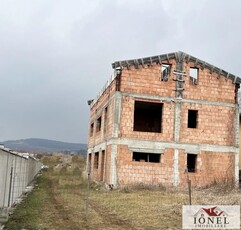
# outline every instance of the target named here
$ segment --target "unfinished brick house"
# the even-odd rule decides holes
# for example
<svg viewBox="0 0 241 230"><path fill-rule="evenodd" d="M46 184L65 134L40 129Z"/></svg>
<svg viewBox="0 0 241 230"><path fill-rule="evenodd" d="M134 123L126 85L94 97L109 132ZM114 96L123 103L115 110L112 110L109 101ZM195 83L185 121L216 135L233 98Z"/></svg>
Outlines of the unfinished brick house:
<svg viewBox="0 0 241 230"><path fill-rule="evenodd" d="M130 60L118 61L112 64L114 75L102 90L96 99L88 102L90 106L90 125L87 164L87 171L92 179L116 186L139 183L152 184L162 184L166 186L187 186L187 172L193 186L203 186L214 183L232 182L238 182L239 176L239 109L237 101L238 90L241 79L234 75L190 55L179 51L180 52L171 53L150 57Z"/></svg>

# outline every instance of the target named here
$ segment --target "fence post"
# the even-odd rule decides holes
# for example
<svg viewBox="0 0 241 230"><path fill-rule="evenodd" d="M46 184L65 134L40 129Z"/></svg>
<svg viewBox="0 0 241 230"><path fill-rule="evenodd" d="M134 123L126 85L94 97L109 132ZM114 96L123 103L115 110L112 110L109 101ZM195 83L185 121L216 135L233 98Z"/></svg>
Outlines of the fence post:
<svg viewBox="0 0 241 230"><path fill-rule="evenodd" d="M88 211L89 201L89 197L90 183L90 173L88 173L87 189L86 196L85 212L85 218L87 222L88 216Z"/></svg>
<svg viewBox="0 0 241 230"><path fill-rule="evenodd" d="M12 206L11 205L11 200L12 186L13 172L13 166L11 166L10 177L9 191L8 202L8 207Z"/></svg>
<svg viewBox="0 0 241 230"><path fill-rule="evenodd" d="M186 169L187 176L187 180L189 195L189 204L192 205L192 200L191 197L192 199L191 194L191 180L189 178L188 169Z"/></svg>

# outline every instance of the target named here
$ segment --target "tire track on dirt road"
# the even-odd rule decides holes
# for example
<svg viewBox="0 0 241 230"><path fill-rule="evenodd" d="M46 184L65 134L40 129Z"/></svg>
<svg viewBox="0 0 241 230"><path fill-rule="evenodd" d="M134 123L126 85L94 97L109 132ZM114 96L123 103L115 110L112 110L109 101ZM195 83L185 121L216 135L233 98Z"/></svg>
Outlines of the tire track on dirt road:
<svg viewBox="0 0 241 230"><path fill-rule="evenodd" d="M74 215L73 211L65 206L63 201L60 198L56 192L53 185L53 181L49 181L49 187L48 191L50 198L52 204L54 209L54 218L53 222L54 226L54 229L77 230L83 229L86 227L84 221L83 222L81 217L78 222L74 221L72 217Z"/></svg>
<svg viewBox="0 0 241 230"><path fill-rule="evenodd" d="M141 228L136 228L131 222L130 220L124 219L112 212L108 209L104 207L96 202L92 200L89 200L89 204L90 208L100 216L102 217L103 223L102 223L104 228L102 229L112 229L123 230L130 229L134 230L138 230Z"/></svg>

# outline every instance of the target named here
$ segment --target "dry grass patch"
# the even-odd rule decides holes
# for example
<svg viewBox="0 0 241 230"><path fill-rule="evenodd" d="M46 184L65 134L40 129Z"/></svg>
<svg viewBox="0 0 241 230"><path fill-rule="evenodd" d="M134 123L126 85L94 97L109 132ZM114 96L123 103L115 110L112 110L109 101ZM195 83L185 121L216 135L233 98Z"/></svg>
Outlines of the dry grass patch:
<svg viewBox="0 0 241 230"><path fill-rule="evenodd" d="M90 195L90 200L98 204L100 209L107 210L110 212L113 212L121 218L128 221L138 228L147 229L167 229L167 227L171 227L173 229L181 229L181 209L182 205L188 201L187 194L170 192L166 191L149 190L140 189L142 190L136 190L133 192L128 192L128 193L117 191L92 191Z"/></svg>
<svg viewBox="0 0 241 230"><path fill-rule="evenodd" d="M62 169L53 167L48 172L44 174L43 181L41 185L41 193L34 191L33 196L33 201L21 206L20 216L19 214L12 219L17 227L8 229L21 229L14 220L23 220L21 226L25 227L29 230L34 229L44 230L59 229L116 230L124 230L128 229L137 230L151 230L164 229L179 230L182 226L182 205L189 204L188 189L182 189L166 188L162 186L140 185L130 186L116 190L106 190L98 184L92 182L88 184L82 177L83 160L75 157L71 162L76 166ZM232 186L220 186L216 185L203 189L192 189L192 204L206 204L210 205L215 204L220 205L224 204L233 205L241 205L241 194L239 190L235 190ZM54 159L49 159L45 158L45 162L49 162L53 166L58 164L58 159L63 163L63 159L55 157ZM32 217L31 225L26 226L24 220L28 221ZM40 206L31 206L36 204L36 198Z"/></svg>

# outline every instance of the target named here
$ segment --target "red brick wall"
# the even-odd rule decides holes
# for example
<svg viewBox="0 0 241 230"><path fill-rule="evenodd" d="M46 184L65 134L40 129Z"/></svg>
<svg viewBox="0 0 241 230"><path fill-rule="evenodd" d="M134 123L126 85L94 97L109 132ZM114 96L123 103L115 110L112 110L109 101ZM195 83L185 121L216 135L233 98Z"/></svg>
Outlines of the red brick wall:
<svg viewBox="0 0 241 230"><path fill-rule="evenodd" d="M161 154L161 162L159 163L142 162L136 161L132 161L132 152L128 148L128 146L120 145L118 149L118 158L117 163L118 177L118 181L121 185L134 184L143 183L153 185L162 184L167 186L172 185L173 167L173 149L166 149L164 153L165 154Z"/></svg>
<svg viewBox="0 0 241 230"><path fill-rule="evenodd" d="M233 108L221 105L210 105L194 103L182 103L181 122L181 133L180 137L182 142L199 143L227 145L232 146L234 141L234 129L233 122L235 110ZM235 86L231 80L226 80L223 75L218 79L216 73L210 73L211 70L199 68L199 76L197 85L193 85L189 78L189 69L195 65L192 62L188 63L184 62L184 69L188 76L184 77L185 81L184 86L185 89L183 95L183 99L190 99L203 100L215 102L224 102L235 103ZM158 63L151 66L144 65L144 68L140 67L136 69L132 66L129 70L125 68L122 72L121 81L121 91L126 93L145 94L150 95L175 97L175 92L174 91L176 82L172 80L174 78L173 73L169 82L164 82L160 80L161 72L161 67ZM174 107L174 103L164 103L163 112L162 133L133 132L134 108L134 98L130 96L123 96L122 101L121 126L121 137L138 138L150 140L167 141L173 141ZM187 119L188 109L194 109L199 111L198 120L198 129L187 129ZM176 65L174 59L172 62L172 70L174 70Z"/></svg>
<svg viewBox="0 0 241 230"><path fill-rule="evenodd" d="M119 184L123 185L143 183L153 185L161 184L165 186L173 186L173 175L174 171L173 167L174 149L166 149L162 155L161 153L161 163L152 163L146 162L132 161L132 152L128 148L128 146L120 145L118 151L118 163L117 167L118 173L118 180ZM212 152L205 151L197 155L196 171L193 173L188 173L189 178L192 182L192 186L206 186L212 184L218 184L222 185L225 183L232 183L234 178L234 154L230 153ZM179 150L179 168L180 186L187 187L187 175L186 171L187 163L187 155L184 150Z"/></svg>
<svg viewBox="0 0 241 230"><path fill-rule="evenodd" d="M175 96L175 92L172 90L176 88L175 87L176 82L170 79L167 82L161 81L161 66L158 64L154 64L151 66L146 65L143 67L140 66L137 70L133 67L135 66L131 66L129 70L125 68L122 70L121 81L121 92L129 93L142 94L154 95L173 97ZM176 65L174 60L173 60L169 62L172 64L172 70L174 70Z"/></svg>
<svg viewBox="0 0 241 230"><path fill-rule="evenodd" d="M189 173L189 177L191 181L193 186L204 186L212 184L216 184L222 185L225 183L229 183L233 182L234 176L234 154L232 153L210 152L206 151L201 153L197 155L197 171L194 173ZM185 169L187 162L187 157L184 151L180 152L179 161L180 184L180 186L187 186L187 174L185 173Z"/></svg>
<svg viewBox="0 0 241 230"><path fill-rule="evenodd" d="M133 65L129 69L125 68L122 70L121 81L121 91L127 93L144 94L151 95L155 95L167 97L175 97L175 91L176 82L171 79L175 79L173 72L170 78L167 82L161 81L161 65L157 64L153 64L152 66L148 65L140 66L136 70ZM226 80L223 75L218 79L218 73L210 73L210 70L198 68L198 85L193 85L189 77L189 73L190 67L194 67L194 63L190 62L188 63L184 62L184 71L188 74L184 78L185 81L184 86L185 89L183 94L183 98L192 99L224 102L235 103L235 84L233 84L231 80ZM175 60L171 60L169 64L172 64L172 71L176 69L176 64Z"/></svg>
<svg viewBox="0 0 241 230"><path fill-rule="evenodd" d="M92 136L90 136L90 127L89 130L89 137L88 146L89 148L101 143L112 136L113 126L113 118L114 102L114 98L113 98L115 91L115 81L113 81L113 83L105 90L104 94L100 96L100 97L95 104L91 109L91 115L89 124L89 128L92 123L94 123L94 130L96 130L96 120L101 116L102 123L102 127L100 131L98 132L94 132ZM105 123L105 110L106 106L108 107L107 116L107 124L106 124ZM106 130L105 128L105 124L106 126ZM108 103L107 105L105 104Z"/></svg>
<svg viewBox="0 0 241 230"><path fill-rule="evenodd" d="M234 83L233 85L231 80L226 81L226 80L223 75L219 79L217 78L218 74L216 73L210 73L210 70L206 69L203 69L199 68L198 71L199 72L198 83L197 85L193 85L189 78L189 72L190 67L194 67L194 65L191 61L189 64L185 63L184 66L184 70L188 75L187 77L184 77L185 81L185 90L183 96L184 98L193 99L212 101L235 103L235 93L234 95L235 89L235 85Z"/></svg>
<svg viewBox="0 0 241 230"><path fill-rule="evenodd" d="M99 111L97 110L103 107L103 106L108 100L110 98L114 95L115 91L116 80L113 80L113 81L106 89L98 99L91 109L91 115L90 113L91 119L96 113L96 111Z"/></svg>
<svg viewBox="0 0 241 230"><path fill-rule="evenodd" d="M105 152L106 156L105 169L105 183L110 184L110 169L111 163L110 165L111 161L111 147L109 144L106 149L106 154Z"/></svg>
<svg viewBox="0 0 241 230"><path fill-rule="evenodd" d="M99 152L99 156L98 163L99 161L98 168L95 167L95 153L92 153L92 156L91 161L92 159L91 166L91 176L93 180L98 181L103 181L104 178L104 182L108 184L110 183L110 170L111 152L111 147L109 144L106 148L106 149L101 149L97 152ZM105 152L105 156L103 162L104 164L102 165L102 157L104 156L102 152L102 150L106 151ZM103 170L103 177L101 177L102 166L104 169Z"/></svg>
<svg viewBox="0 0 241 230"><path fill-rule="evenodd" d="M231 107L227 107L210 105L199 104L184 103L182 104L181 119L181 129L180 142L202 144L225 145L230 146L234 145L234 123L233 121L234 117L235 109ZM198 110L198 121L197 128L187 128L188 120L188 109L194 110Z"/></svg>

